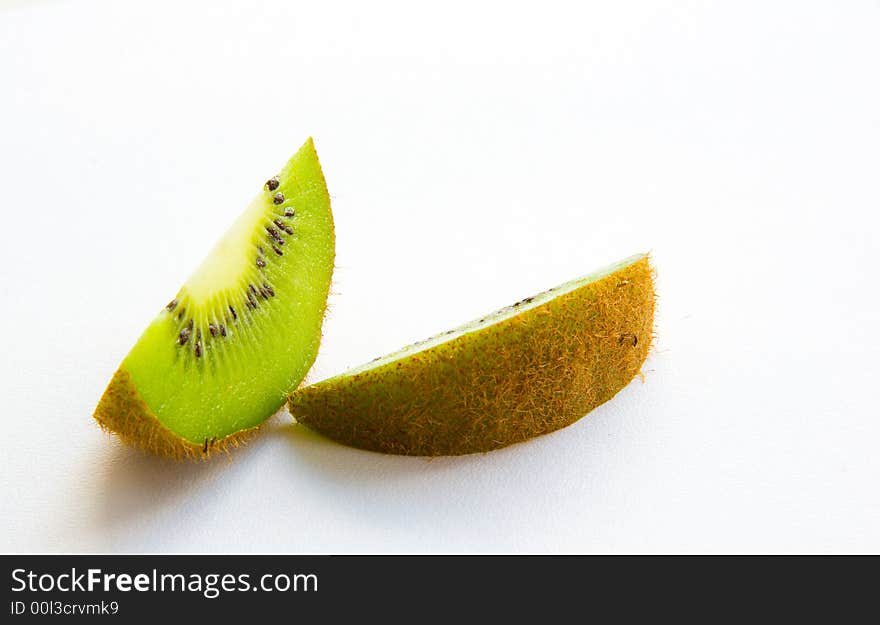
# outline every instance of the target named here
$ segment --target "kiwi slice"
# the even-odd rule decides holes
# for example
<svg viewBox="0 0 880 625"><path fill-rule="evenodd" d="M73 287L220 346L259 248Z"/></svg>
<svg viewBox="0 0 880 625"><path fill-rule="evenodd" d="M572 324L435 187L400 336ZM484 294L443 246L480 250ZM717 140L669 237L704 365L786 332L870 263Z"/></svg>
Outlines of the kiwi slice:
<svg viewBox="0 0 880 625"><path fill-rule="evenodd" d="M118 435L125 442L157 454L176 457L203 457L236 443L282 406L288 394L300 383L316 357L334 261L334 230L328 191L313 143L310 138L275 177L271 178L166 307L158 314L120 365L93 414L100 425Z"/></svg>
<svg viewBox="0 0 880 625"><path fill-rule="evenodd" d="M495 449L567 426L612 397L635 377L647 356L653 337L654 293L652 272L647 255L639 255L519 302L474 321L293 393L288 405L295 420L344 444L380 452L423 456L458 455Z"/></svg>

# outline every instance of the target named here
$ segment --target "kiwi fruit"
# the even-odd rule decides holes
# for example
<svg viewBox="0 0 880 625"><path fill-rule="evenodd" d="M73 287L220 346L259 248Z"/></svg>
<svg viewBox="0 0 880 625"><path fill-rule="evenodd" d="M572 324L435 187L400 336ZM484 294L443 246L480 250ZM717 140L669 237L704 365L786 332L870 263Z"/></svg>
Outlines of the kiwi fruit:
<svg viewBox="0 0 880 625"><path fill-rule="evenodd" d="M328 192L312 139L308 140L279 172L269 180L182 287L145 330L113 376L94 413L97 422L129 444L157 454L174 457L201 458L238 443L283 405L289 393L300 383L316 357L335 255L334 228Z"/></svg>
<svg viewBox="0 0 880 625"><path fill-rule="evenodd" d="M359 448L388 453L427 456L456 455L493 450L565 427L611 398L638 374L652 343L655 294L648 255L638 255L516 303L484 317L318 383L296 390L287 404L295 420L339 442Z"/></svg>

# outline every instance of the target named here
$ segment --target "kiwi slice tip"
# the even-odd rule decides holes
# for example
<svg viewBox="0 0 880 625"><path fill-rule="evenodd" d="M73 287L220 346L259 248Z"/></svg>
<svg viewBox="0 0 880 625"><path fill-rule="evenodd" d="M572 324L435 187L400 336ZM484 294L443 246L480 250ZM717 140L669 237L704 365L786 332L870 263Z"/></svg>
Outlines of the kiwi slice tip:
<svg viewBox="0 0 880 625"><path fill-rule="evenodd" d="M300 383L316 357L334 261L334 229L328 192L313 143L310 138L277 174L268 178L254 199L181 288L146 329L113 376L93 415L97 422L129 444L157 454L179 458L203 458L237 444L282 406L288 394Z"/></svg>

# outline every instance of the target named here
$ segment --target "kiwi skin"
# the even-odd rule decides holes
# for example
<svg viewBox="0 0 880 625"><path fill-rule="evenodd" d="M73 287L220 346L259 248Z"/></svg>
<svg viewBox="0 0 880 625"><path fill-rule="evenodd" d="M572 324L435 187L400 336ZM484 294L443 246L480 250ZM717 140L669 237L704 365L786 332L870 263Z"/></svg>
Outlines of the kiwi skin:
<svg viewBox="0 0 880 625"><path fill-rule="evenodd" d="M140 396L127 371L121 366L113 376L94 414L94 418L103 430L117 436L127 445L142 449L156 455L177 459L203 460L218 452L227 452L245 442L255 434L260 426L249 428L219 439L208 440L202 445L195 444L175 434L161 423Z"/></svg>
<svg viewBox="0 0 880 625"><path fill-rule="evenodd" d="M411 355L348 376L344 375L297 390L290 396L289 409L295 420L343 444L384 453L424 456L459 455L493 450L568 426L615 395L638 374L652 344L655 301L653 272L646 254L620 269L518 314Z"/></svg>

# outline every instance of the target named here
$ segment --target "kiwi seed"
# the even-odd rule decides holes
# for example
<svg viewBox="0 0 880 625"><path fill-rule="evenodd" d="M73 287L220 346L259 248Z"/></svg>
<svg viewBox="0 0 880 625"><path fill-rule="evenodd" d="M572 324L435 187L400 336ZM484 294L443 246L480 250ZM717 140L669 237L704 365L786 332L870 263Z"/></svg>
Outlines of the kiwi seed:
<svg viewBox="0 0 880 625"><path fill-rule="evenodd" d="M290 235L294 234L293 230L291 227L284 223L279 219L274 219L273 222L278 228Z"/></svg>
<svg viewBox="0 0 880 625"><path fill-rule="evenodd" d="M277 243L280 245L284 245L285 241L279 234L275 228L271 226L266 226L265 228L270 237Z"/></svg>

